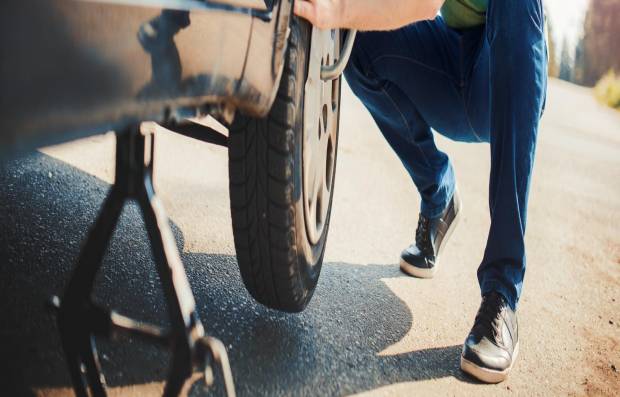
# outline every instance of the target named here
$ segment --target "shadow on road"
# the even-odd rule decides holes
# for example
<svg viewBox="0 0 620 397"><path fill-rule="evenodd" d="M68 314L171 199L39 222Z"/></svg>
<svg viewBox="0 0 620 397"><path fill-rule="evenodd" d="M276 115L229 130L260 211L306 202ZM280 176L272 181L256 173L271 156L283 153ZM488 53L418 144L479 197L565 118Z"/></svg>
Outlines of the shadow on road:
<svg viewBox="0 0 620 397"><path fill-rule="evenodd" d="M199 313L209 333L222 339L228 348L239 395L340 395L365 391L393 383L451 377L468 381L458 370L460 346L437 347L390 356L377 355L384 349L402 339L411 329L415 315L386 285L381 279L401 277L396 266L326 263L314 298L306 311L296 315L275 312L256 304L244 289L234 256L187 252L182 255L197 302ZM24 158L0 164L0 265L0 308L3 320L0 326L0 389L11 395L33 395L32 389L67 387L70 383L54 319L44 305L49 296L62 291L85 235L109 187L106 183L77 169L43 154L37 153ZM95 295L96 300L125 314L161 324L166 324L166 312L139 211L130 205L124 212L106 257ZM119 340L114 342L101 342L102 361L108 382L113 388L163 381L166 374L168 354L138 341ZM179 247L183 247L183 233L173 225ZM191 394L201 394L202 388L195 384Z"/></svg>

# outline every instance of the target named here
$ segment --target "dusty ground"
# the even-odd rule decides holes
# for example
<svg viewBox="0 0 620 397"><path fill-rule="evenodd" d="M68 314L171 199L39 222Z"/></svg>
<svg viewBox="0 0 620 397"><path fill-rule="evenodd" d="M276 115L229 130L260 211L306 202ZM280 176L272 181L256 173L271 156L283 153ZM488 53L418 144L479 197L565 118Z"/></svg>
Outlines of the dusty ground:
<svg viewBox="0 0 620 397"><path fill-rule="evenodd" d="M396 267L399 251L413 239L419 201L409 179L364 109L348 90L344 93L341 136L332 223L323 273L313 301L302 315L287 315L267 310L254 303L242 287L235 261L228 203L226 150L162 132L158 149L157 184L174 226L202 318L209 331L227 343L239 395L501 395L619 395L620 379L620 114L597 105L587 90L553 80L540 136L530 204L528 230L528 269L520 309L521 355L508 382L492 386L477 384L458 370L460 348L480 301L475 272L483 251L489 219L487 213L488 145L457 144L438 138L439 146L450 154L455 164L465 208L464 217L444 255L440 271L434 280L418 280L403 276ZM41 151L0 165L0 253L2 272L0 279L0 395L68 395L69 383L53 318L44 310L45 297L61 291L85 233L113 177L113 137L103 136ZM127 209L109 252L96 296L124 313L155 321L165 317L145 235L136 208ZM150 395L160 393L167 355L135 341L101 345L104 366L114 395ZM200 385L194 386L191 394L204 394Z"/></svg>

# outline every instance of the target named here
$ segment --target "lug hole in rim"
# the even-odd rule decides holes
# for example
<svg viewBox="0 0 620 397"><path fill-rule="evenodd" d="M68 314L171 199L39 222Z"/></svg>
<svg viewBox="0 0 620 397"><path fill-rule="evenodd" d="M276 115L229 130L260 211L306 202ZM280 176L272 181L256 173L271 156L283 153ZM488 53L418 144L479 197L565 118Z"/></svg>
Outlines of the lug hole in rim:
<svg viewBox="0 0 620 397"><path fill-rule="evenodd" d="M336 79L332 81L332 111L335 112L337 108L338 95L339 83L338 79Z"/></svg>
<svg viewBox="0 0 620 397"><path fill-rule="evenodd" d="M327 125L328 112L328 108L326 104L324 104L322 108L322 116L323 128L323 132L327 132L327 128L328 124Z"/></svg>
<svg viewBox="0 0 620 397"><path fill-rule="evenodd" d="M331 193L331 187L333 170L332 170L334 162L333 149L332 139L330 138L328 141L327 154L326 159L327 157L326 172L326 176L325 174L327 190Z"/></svg>
<svg viewBox="0 0 620 397"><path fill-rule="evenodd" d="M322 211L322 204L320 194L318 194L317 197L315 205L315 220L317 227L321 225Z"/></svg>

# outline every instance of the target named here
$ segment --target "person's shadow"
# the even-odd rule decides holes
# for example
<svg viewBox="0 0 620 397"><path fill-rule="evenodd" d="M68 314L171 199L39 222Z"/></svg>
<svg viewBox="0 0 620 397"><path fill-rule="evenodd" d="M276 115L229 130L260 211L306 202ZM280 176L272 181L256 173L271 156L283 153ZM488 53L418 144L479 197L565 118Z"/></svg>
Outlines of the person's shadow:
<svg viewBox="0 0 620 397"><path fill-rule="evenodd" d="M460 346L435 347L388 356L377 354L402 339L410 330L414 319L408 307L381 280L401 276L396 266L325 263L316 293L308 308L302 314L287 314L269 310L254 302L243 286L234 256L189 252L182 254L201 318L208 333L221 339L228 349L238 395L341 395L370 390L390 384L448 377L469 381L458 369ZM105 182L39 152L18 160L0 162L0 272L0 310L2 321L0 325L0 390L7 395L33 395L33 389L71 388L54 317L46 308L47 298L63 290L85 235L109 187ZM125 209L108 251L95 294L96 300L124 314L165 325L167 318L163 299L140 214L134 205ZM98 341L106 378L111 387L134 386L163 381L167 375L168 353L136 340L122 338L116 341ZM179 247L183 247L183 232L173 225ZM191 395L206 394L196 383L191 389ZM220 386L211 391L216 395L223 395Z"/></svg>

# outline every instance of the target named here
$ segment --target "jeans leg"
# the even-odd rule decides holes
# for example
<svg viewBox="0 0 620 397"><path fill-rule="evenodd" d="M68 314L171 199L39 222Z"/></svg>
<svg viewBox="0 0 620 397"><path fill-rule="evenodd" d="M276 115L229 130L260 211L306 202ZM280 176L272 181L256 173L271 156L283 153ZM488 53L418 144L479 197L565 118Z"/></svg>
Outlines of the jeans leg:
<svg viewBox="0 0 620 397"><path fill-rule="evenodd" d="M487 38L490 49L490 126L491 168L489 191L489 200L491 224L485 253L477 274L483 294L494 290L503 294L514 309L517 305L522 287L526 264L524 237L526 225L527 201L535 151L537 132L545 97L547 61L542 0L490 0L487 16Z"/></svg>
<svg viewBox="0 0 620 397"><path fill-rule="evenodd" d="M455 83L457 71L451 61L458 58L458 51L452 51L443 22L439 20L412 25L392 32L363 32L358 34L353 52L345 73L348 84L368 109L384 136L404 165L422 197L421 213L428 217L436 217L444 210L452 196L455 184L454 172L447 155L436 148L431 127L440 130L460 130L466 121L462 100L455 88ZM456 111L451 113L446 110L451 108Z"/></svg>

